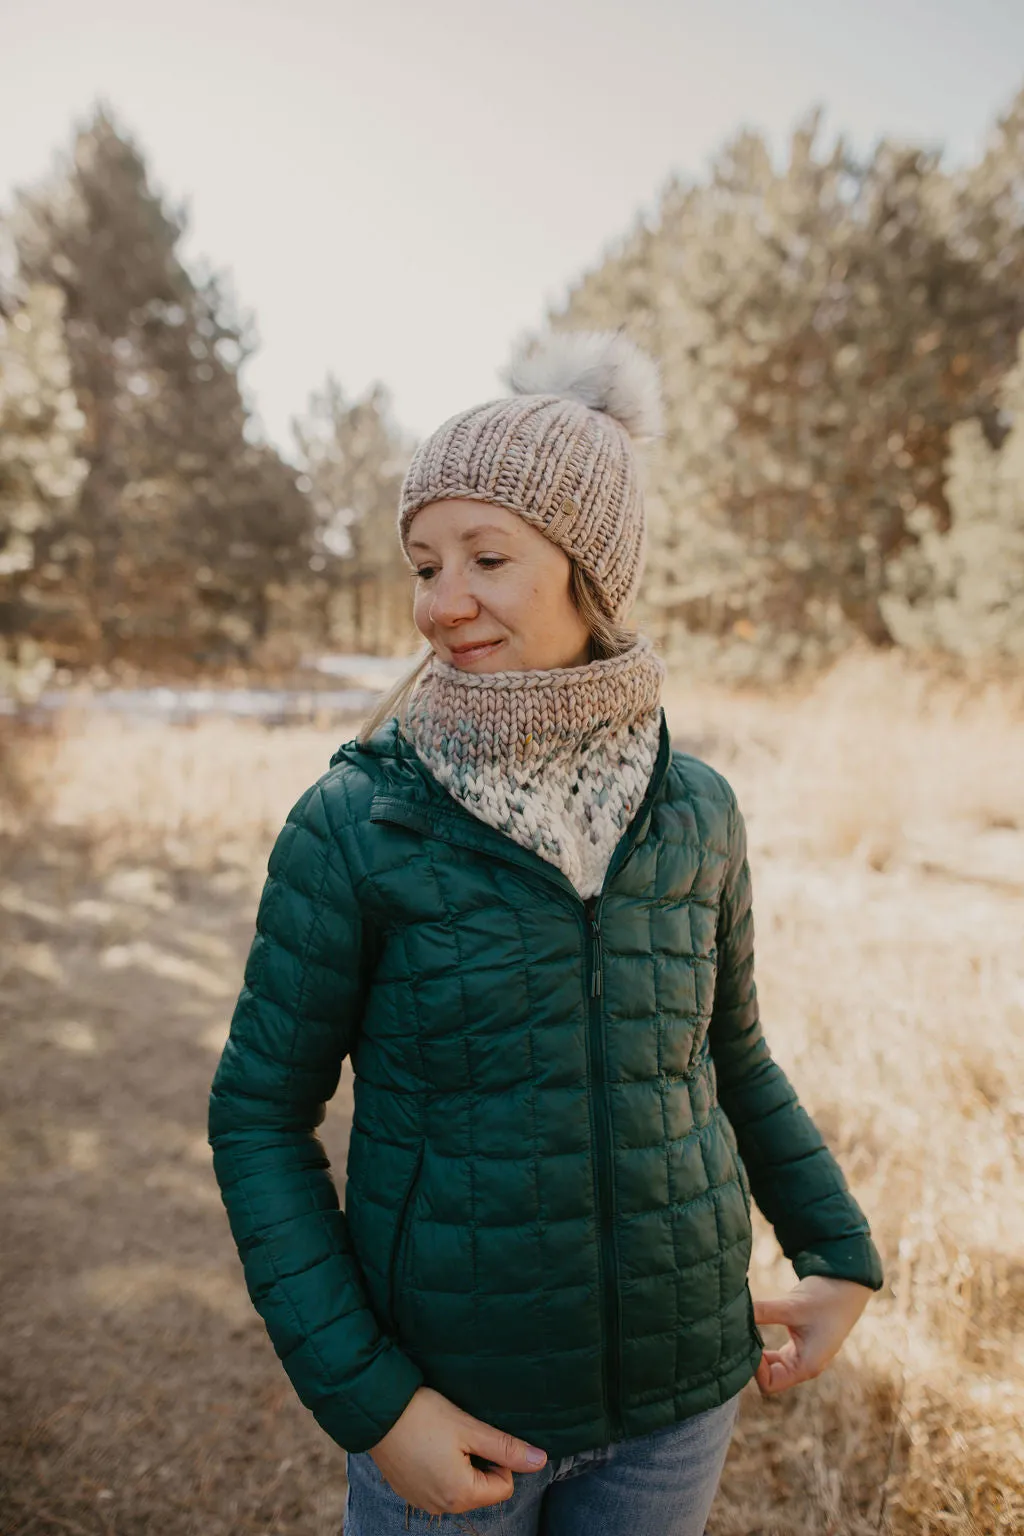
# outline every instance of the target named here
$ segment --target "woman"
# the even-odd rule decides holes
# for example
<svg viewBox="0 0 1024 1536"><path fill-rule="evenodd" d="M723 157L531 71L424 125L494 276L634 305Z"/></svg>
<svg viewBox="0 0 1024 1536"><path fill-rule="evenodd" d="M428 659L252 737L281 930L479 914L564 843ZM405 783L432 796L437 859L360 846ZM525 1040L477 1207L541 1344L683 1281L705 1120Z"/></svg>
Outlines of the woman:
<svg viewBox="0 0 1024 1536"><path fill-rule="evenodd" d="M291 811L272 851L244 982L210 1096L213 1161L251 1295L300 1398L348 1455L347 1536L441 1527L510 1536L694 1536L704 1530L745 1383L772 1394L819 1374L883 1279L863 1213L761 1034L753 970L751 891L743 818L729 782L710 766L672 747L660 699L665 670L647 638L623 628L644 563L644 512L634 440L658 432L659 404L655 366L620 333L563 332L516 357L509 396L453 416L418 448L402 488L398 529L415 574L414 620L430 651ZM751 1189L799 1277L788 1297L753 1304L748 1287ZM356 1075L344 1213L316 1130L348 1054ZM788 1343L764 1350L757 1322L787 1324Z"/></svg>

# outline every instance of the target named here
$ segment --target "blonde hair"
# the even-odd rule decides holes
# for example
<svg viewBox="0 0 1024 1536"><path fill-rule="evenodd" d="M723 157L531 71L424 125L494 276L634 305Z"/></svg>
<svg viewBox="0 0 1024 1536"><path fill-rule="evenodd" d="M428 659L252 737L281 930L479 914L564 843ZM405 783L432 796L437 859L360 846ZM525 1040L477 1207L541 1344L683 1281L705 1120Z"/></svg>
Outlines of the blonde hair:
<svg viewBox="0 0 1024 1536"><path fill-rule="evenodd" d="M621 623L609 618L599 603L595 586L589 575L575 559L570 556L570 598L589 631L589 661L609 659L623 653L636 643L637 633ZM433 653L429 645L379 702L364 722L355 739L362 745L394 715L404 724L409 704L417 682Z"/></svg>

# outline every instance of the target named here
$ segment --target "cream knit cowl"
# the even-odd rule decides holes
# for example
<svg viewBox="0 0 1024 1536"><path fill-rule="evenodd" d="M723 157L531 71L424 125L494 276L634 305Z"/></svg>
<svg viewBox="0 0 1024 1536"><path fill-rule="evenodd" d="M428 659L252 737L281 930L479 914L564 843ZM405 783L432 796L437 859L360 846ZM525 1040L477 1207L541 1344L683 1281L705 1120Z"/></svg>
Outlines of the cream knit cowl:
<svg viewBox="0 0 1024 1536"><path fill-rule="evenodd" d="M574 667L473 674L431 658L412 695L403 732L431 773L468 811L560 868L584 899L600 891L611 855L643 797L657 756L660 730L660 697L666 669L647 636L639 635L631 648L619 656Z"/></svg>

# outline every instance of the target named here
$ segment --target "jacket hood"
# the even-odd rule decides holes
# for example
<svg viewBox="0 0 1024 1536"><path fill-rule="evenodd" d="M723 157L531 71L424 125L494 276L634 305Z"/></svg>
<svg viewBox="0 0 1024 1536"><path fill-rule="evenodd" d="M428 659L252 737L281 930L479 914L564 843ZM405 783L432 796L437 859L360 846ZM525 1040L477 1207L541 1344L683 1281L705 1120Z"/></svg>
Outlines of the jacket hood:
<svg viewBox="0 0 1024 1536"><path fill-rule="evenodd" d="M339 745L329 759L329 767L334 767L343 761L363 765L365 756L392 759L407 755L407 747L400 735L398 719L393 715L364 743L353 739Z"/></svg>

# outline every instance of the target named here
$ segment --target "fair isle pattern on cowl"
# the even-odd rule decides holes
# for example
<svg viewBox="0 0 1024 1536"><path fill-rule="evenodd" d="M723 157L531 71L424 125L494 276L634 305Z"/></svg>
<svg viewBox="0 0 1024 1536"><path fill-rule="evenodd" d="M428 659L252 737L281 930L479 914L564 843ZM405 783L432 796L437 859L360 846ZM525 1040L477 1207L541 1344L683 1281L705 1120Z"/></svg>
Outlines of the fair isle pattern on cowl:
<svg viewBox="0 0 1024 1536"><path fill-rule="evenodd" d="M560 868L584 899L600 891L612 853L644 796L657 756L660 731L660 697L666 669L647 636L639 635L632 647L619 656L574 667L472 674L431 657L410 701L402 732L433 775L468 811Z"/></svg>

